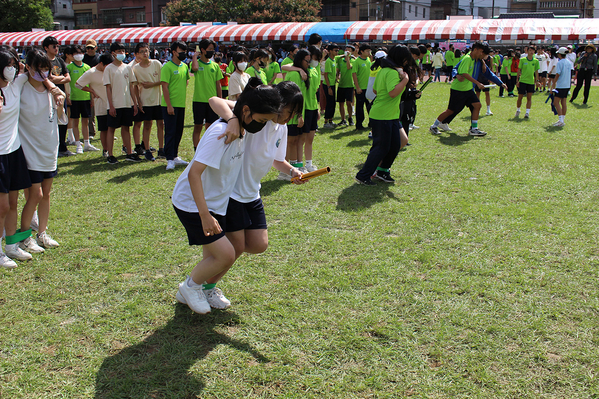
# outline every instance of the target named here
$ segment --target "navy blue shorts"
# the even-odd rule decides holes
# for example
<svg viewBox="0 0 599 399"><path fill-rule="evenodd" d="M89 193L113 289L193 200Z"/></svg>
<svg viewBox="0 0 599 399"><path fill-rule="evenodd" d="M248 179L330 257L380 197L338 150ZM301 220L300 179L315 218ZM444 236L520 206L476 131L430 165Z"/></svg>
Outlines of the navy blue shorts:
<svg viewBox="0 0 599 399"><path fill-rule="evenodd" d="M0 155L0 193L9 193L9 191L16 191L25 189L31 187L31 181L25 157L21 147L20 147L15 151L5 155Z"/></svg>
<svg viewBox="0 0 599 399"><path fill-rule="evenodd" d="M138 113L138 115L141 114L143 118L142 120L146 121L163 120L162 109L163 108L159 105L155 106L153 106L143 107L144 113Z"/></svg>
<svg viewBox="0 0 599 399"><path fill-rule="evenodd" d="M204 235L201 219L198 212L191 213L183 211L174 206L173 206L178 217L187 232L189 245L204 245L212 243L225 236L226 220L225 216L217 215L211 212L211 214L218 222L222 230L219 234L212 236L208 236Z"/></svg>
<svg viewBox="0 0 599 399"><path fill-rule="evenodd" d="M288 137L292 137L301 135L302 133L302 128L299 128L297 124L288 124L287 127L288 133L287 131Z"/></svg>
<svg viewBox="0 0 599 399"><path fill-rule="evenodd" d="M520 82L519 85L518 90L518 94L521 95L525 95L528 93L534 93L535 91L535 85L533 84L527 84Z"/></svg>
<svg viewBox="0 0 599 399"><path fill-rule="evenodd" d="M557 93L556 93L553 95L557 98L567 98L568 94L570 90L569 88L565 88L561 89L557 89Z"/></svg>
<svg viewBox="0 0 599 399"><path fill-rule="evenodd" d="M317 124L318 120L318 110L305 110L304 120L304 124L302 128L302 133L309 133L310 131L314 131L318 128Z"/></svg>
<svg viewBox="0 0 599 399"><path fill-rule="evenodd" d="M244 230L267 229L267 225L265 215L263 204L261 198L248 203L242 203L230 198L227 210L226 221L227 232L232 232Z"/></svg>
<svg viewBox="0 0 599 399"><path fill-rule="evenodd" d="M96 130L101 132L109 130L108 129L108 119L107 115L102 115L104 116L96 116L97 121Z"/></svg>
<svg viewBox="0 0 599 399"><path fill-rule="evenodd" d="M215 122L218 118L217 114L213 111L209 104L210 103L198 102L193 102L193 107L194 125L200 125L206 123L211 124Z"/></svg>
<svg viewBox="0 0 599 399"><path fill-rule="evenodd" d="M348 102L352 102L353 100L354 92L354 88L352 87L344 88L338 87L337 92L337 102L339 103Z"/></svg>
<svg viewBox="0 0 599 399"><path fill-rule="evenodd" d="M71 101L71 112L70 119L89 118L91 115L91 104L90 100L85 100L83 101Z"/></svg>
<svg viewBox="0 0 599 399"><path fill-rule="evenodd" d="M459 91L454 89L450 89L450 96L448 108L450 110L457 114L462 111L465 106L471 107L475 103L480 103L480 101L473 90L463 91Z"/></svg>
<svg viewBox="0 0 599 399"><path fill-rule="evenodd" d="M132 126L133 122L133 107L129 108L122 108L116 109L116 117L112 117L108 109L107 120L108 127L114 128L116 129L122 126L126 126L128 127Z"/></svg>
<svg viewBox="0 0 599 399"><path fill-rule="evenodd" d="M29 176L32 184L38 184L43 182L43 180L48 179L54 178L58 173L58 171L56 170L50 172L36 171L29 170Z"/></svg>

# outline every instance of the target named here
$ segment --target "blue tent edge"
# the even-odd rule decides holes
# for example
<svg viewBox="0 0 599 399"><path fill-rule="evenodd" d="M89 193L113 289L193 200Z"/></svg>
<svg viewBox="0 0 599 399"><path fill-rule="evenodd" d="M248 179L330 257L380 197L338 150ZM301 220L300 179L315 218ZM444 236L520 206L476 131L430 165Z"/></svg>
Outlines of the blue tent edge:
<svg viewBox="0 0 599 399"><path fill-rule="evenodd" d="M345 40L345 34L349 27L357 21L345 21L343 22L322 22L316 23L313 27L308 30L305 37L305 41L307 41L310 35L314 33L319 33L322 37L324 42L341 42Z"/></svg>

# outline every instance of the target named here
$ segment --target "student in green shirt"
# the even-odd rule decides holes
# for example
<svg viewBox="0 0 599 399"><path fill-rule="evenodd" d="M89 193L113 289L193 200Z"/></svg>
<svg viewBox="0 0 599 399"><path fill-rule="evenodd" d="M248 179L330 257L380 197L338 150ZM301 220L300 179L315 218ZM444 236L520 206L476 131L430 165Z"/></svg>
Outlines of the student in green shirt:
<svg viewBox="0 0 599 399"><path fill-rule="evenodd" d="M71 77L70 86L70 93L68 98L70 102L70 121L77 147L76 152L79 155L85 151L99 151L99 149L90 144L89 133L89 119L91 115L91 97L89 92L83 91L75 86L77 81L90 67L82 62L84 55L83 48L79 45L75 45L66 49L65 54L67 52L73 56L73 62L68 65L67 68ZM81 119L83 137L84 139L84 145L82 146L80 140L79 119Z"/></svg>
<svg viewBox="0 0 599 399"><path fill-rule="evenodd" d="M359 57L354 62L352 70L352 74L356 96L356 130L363 130L367 129L362 125L365 119L364 110L365 105L368 114L371 108L370 102L366 100L366 91L371 70L370 69L372 63L370 59L371 51L371 47L367 44L362 44L359 49Z"/></svg>
<svg viewBox="0 0 599 399"><path fill-rule="evenodd" d="M281 73L281 68L277 60L276 55L271 47L267 49L269 55L268 58L268 64L264 71L267 78L268 84L272 85L276 79L278 74Z"/></svg>
<svg viewBox="0 0 599 399"><path fill-rule="evenodd" d="M360 184L371 186L376 184L371 180L371 176L386 183L393 183L394 179L390 176L390 169L399 152L408 142L408 138L400 122L400 105L401 95L405 88L409 79L407 71L411 73L417 73L418 68L409 49L402 45L396 45L390 49L387 57L381 60L381 69L378 73L373 86L377 94L370 112L370 121L372 128L373 143L367 158L361 170L357 173L355 180Z"/></svg>
<svg viewBox="0 0 599 399"><path fill-rule="evenodd" d="M216 43L210 39L202 39L198 45L200 52L195 52L192 58L191 69L194 75L194 82L193 110L194 120L193 140L194 152L200 140L201 133L205 123L206 129L219 118L210 107L208 101L212 97L222 97L221 79L223 79L223 74L219 65L211 60L215 53Z"/></svg>
<svg viewBox="0 0 599 399"><path fill-rule="evenodd" d="M332 129L336 126L333 122L333 118L335 113L336 104L335 97L335 87L338 76L336 58L339 50L339 46L334 44L328 45L328 57L325 62L324 83L326 87L325 91L326 101L326 106L324 118L325 122L323 128L328 129Z"/></svg>
<svg viewBox="0 0 599 399"><path fill-rule="evenodd" d="M528 120L532 103L532 95L535 91L535 82L539 81L539 76L538 72L540 68L540 64L538 60L535 56L536 51L536 47L532 44L527 47L527 57L519 59L519 61L516 84L518 91L517 108L515 118L518 118L520 114L520 108L522 104L522 100L525 95L527 96L526 110L524 118Z"/></svg>
<svg viewBox="0 0 599 399"><path fill-rule="evenodd" d="M268 84L267 76L263 69L267 66L268 54L264 49L255 49L251 51L249 59L250 66L244 71L251 76L249 77L257 77L261 79L264 84Z"/></svg>
<svg viewBox="0 0 599 399"><path fill-rule="evenodd" d="M445 82L451 82L452 80L452 70L455 65L456 65L455 58L454 47L451 43L449 46L449 50L445 52L446 72L446 77Z"/></svg>
<svg viewBox="0 0 599 399"><path fill-rule="evenodd" d="M289 51L287 56L281 63L281 67L287 65L292 65L294 61L295 55L296 55L298 51L298 47L294 45L292 45L289 49ZM283 72L283 78L285 81L285 72Z"/></svg>
<svg viewBox="0 0 599 399"><path fill-rule="evenodd" d="M508 93L513 91L513 85L510 74L511 67L513 54L513 50L509 49L504 57L499 70L501 80L507 84L508 90L507 88ZM504 97L504 89L505 88L501 87L499 93L499 97Z"/></svg>
<svg viewBox="0 0 599 399"><path fill-rule="evenodd" d="M187 83L190 77L188 68L186 64L182 62L186 57L187 47L186 43L179 41L171 44L172 60L163 65L161 72L162 98L161 103L164 120L165 138L165 154L167 161L166 170L173 170L176 165L186 165L189 164L178 156L178 149L183 133L185 118L185 110Z"/></svg>
<svg viewBox="0 0 599 399"><path fill-rule="evenodd" d="M337 71L339 75L339 80L337 92L337 102L339 103L339 107L341 118L340 126L346 126L344 103L347 108L348 121L350 126L354 126L352 115L353 113L352 106L354 95L354 87L352 75L352 62L351 53L355 50L354 46L349 45L345 47L345 52L343 55L336 57Z"/></svg>

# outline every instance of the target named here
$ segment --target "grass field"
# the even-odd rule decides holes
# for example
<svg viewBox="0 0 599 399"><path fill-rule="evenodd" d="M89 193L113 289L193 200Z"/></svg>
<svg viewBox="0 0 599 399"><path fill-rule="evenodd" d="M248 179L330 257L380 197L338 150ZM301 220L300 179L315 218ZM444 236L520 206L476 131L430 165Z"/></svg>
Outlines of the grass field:
<svg viewBox="0 0 599 399"><path fill-rule="evenodd" d="M175 301L177 287L201 256L201 249L188 247L186 235L171 206L170 195L182 168L166 173L166 162L108 165L97 152L59 160L59 176L55 179L49 232L62 245L11 270L0 270L0 398L599 398L599 230L599 185L597 111L599 88L593 88L588 107L570 106L563 129L548 127L556 120L541 94L534 95L531 120L514 120L515 99L501 98L492 90L494 116L482 117L479 126L490 134L483 138L467 137L469 112L462 113L452 124L454 131L435 138L427 128L447 105L449 85L432 83L418 104L417 129L410 134L411 145L399 155L392 170L396 185L358 186L353 179L371 146L366 134L349 128L317 132L314 161L319 166L331 166L332 173L299 187L275 179L274 169L263 181L262 194L269 224L270 247L264 254L242 256L219 285L232 302L232 308L201 317ZM191 160L191 109L189 105L181 156Z"/></svg>

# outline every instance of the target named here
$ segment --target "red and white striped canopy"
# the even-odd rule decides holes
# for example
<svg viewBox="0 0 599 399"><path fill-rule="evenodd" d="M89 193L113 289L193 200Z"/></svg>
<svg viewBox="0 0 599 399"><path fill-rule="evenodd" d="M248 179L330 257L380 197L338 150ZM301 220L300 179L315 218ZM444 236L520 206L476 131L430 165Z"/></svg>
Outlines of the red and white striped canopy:
<svg viewBox="0 0 599 399"><path fill-rule="evenodd" d="M303 41L313 32L321 34L324 40L337 41L345 40L368 41L386 40L397 41L424 40L482 40L486 41L513 40L561 40L566 41L595 39L599 37L599 19L477 19L472 20L386 21L336 22L309 23L299 22L270 23L266 24L216 25L201 25L168 27L103 29L87 30L69 30L46 32L22 32L0 33L0 44L11 45L15 47L40 45L46 36L53 35L62 45L83 44L89 39L94 39L99 43L110 43L114 42L131 43L145 42L150 43L169 43L174 41L197 42L204 38L212 39L218 42L225 41L276 41L280 40Z"/></svg>
<svg viewBox="0 0 599 399"><path fill-rule="evenodd" d="M61 45L84 44L89 39L94 39L99 43L110 43L114 42L129 43L145 42L150 43L168 43L176 41L195 42L205 38L212 39L216 41L261 41L288 40L303 41L309 29L317 23L269 23L267 24L221 25L201 25L168 27L99 29L81 30L69 30L46 32L30 32L0 33L0 43L5 45L22 46L40 45L45 37L51 35L55 37Z"/></svg>
<svg viewBox="0 0 599 399"><path fill-rule="evenodd" d="M346 32L346 39L361 41L391 40L398 41L421 40L480 40L484 41L497 40L563 40L594 39L599 37L599 19L475 19L471 20L388 21L377 21L355 22Z"/></svg>

